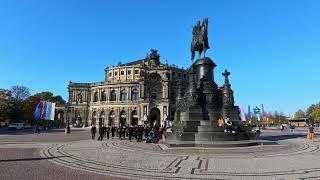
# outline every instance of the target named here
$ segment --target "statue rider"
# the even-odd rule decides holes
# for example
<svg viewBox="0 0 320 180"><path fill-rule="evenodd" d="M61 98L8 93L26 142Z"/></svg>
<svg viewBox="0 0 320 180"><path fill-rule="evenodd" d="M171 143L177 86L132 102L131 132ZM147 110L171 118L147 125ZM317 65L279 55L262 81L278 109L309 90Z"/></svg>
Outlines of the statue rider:
<svg viewBox="0 0 320 180"><path fill-rule="evenodd" d="M195 25L193 28L193 35L199 35L201 32L201 28L200 21L197 21L196 27Z"/></svg>

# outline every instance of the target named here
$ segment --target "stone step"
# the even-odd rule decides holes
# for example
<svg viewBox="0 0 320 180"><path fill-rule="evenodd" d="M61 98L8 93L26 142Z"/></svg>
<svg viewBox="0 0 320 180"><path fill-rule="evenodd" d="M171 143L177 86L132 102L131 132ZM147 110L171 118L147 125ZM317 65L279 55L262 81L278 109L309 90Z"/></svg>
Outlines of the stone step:
<svg viewBox="0 0 320 180"><path fill-rule="evenodd" d="M224 141L236 141L254 139L258 137L258 134L254 132L244 132L230 133L232 134L221 132L174 132L170 133L166 133L166 135L169 140L176 141L182 141L180 142L189 141L193 141L198 142L202 141L205 142Z"/></svg>
<svg viewBox="0 0 320 180"><path fill-rule="evenodd" d="M197 132L224 132L224 128L223 127L219 127L210 125L205 125L201 126L198 126L197 130L199 131Z"/></svg>
<svg viewBox="0 0 320 180"><path fill-rule="evenodd" d="M199 133L195 133L195 141L232 141L244 140L255 139L253 138L257 135L254 133L249 132L245 133L232 133L216 132L197 132Z"/></svg>

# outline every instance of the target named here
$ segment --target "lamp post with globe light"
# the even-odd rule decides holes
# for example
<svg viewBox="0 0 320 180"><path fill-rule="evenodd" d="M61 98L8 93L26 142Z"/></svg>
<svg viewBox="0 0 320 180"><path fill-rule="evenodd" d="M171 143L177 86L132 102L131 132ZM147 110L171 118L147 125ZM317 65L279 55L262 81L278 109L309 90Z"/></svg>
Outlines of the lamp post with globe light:
<svg viewBox="0 0 320 180"><path fill-rule="evenodd" d="M69 113L70 113L72 108L69 103L67 103L65 109L66 107L66 123L65 132L66 134L70 134L70 122Z"/></svg>
<svg viewBox="0 0 320 180"><path fill-rule="evenodd" d="M254 113L257 119L257 128L255 129L260 130L259 124L260 118L260 110L257 106L253 109L254 111Z"/></svg>

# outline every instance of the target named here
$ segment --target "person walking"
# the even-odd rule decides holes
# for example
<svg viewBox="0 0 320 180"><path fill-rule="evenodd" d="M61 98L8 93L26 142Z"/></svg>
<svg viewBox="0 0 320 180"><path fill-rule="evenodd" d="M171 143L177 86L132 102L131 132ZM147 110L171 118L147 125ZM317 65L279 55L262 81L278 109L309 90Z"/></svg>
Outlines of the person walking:
<svg viewBox="0 0 320 180"><path fill-rule="evenodd" d="M108 125L106 128L106 136L109 141L110 128Z"/></svg>
<svg viewBox="0 0 320 180"><path fill-rule="evenodd" d="M114 138L116 129L114 125L112 125L111 130L112 140Z"/></svg>
<svg viewBox="0 0 320 180"><path fill-rule="evenodd" d="M102 142L104 134L103 128L101 125L99 128L99 134L98 141L101 140Z"/></svg>
<svg viewBox="0 0 320 180"><path fill-rule="evenodd" d="M309 128L309 138L310 140L314 140L315 136L314 132L314 128L313 125L310 125Z"/></svg>
<svg viewBox="0 0 320 180"><path fill-rule="evenodd" d="M121 126L121 130L122 138L125 139L126 131L126 126L122 125L124 126Z"/></svg>
<svg viewBox="0 0 320 180"><path fill-rule="evenodd" d="M292 128L292 133L296 132L295 131L295 125L293 123Z"/></svg>
<svg viewBox="0 0 320 180"><path fill-rule="evenodd" d="M107 128L105 124L103 127L104 138L106 138L106 134L107 130L106 131Z"/></svg>
<svg viewBox="0 0 320 180"><path fill-rule="evenodd" d="M141 126L138 126L137 131L138 137L137 142L142 142L143 137L142 139L144 129L143 126L139 125Z"/></svg>
<svg viewBox="0 0 320 180"><path fill-rule="evenodd" d="M34 133L37 134L35 133L40 134L40 129L38 123L35 128L35 129Z"/></svg>
<svg viewBox="0 0 320 180"><path fill-rule="evenodd" d="M118 128L119 139L122 140L122 126L121 124Z"/></svg>
<svg viewBox="0 0 320 180"><path fill-rule="evenodd" d="M130 143L133 135L133 127L130 125L129 124L128 131L128 132L129 139Z"/></svg>
<svg viewBox="0 0 320 180"><path fill-rule="evenodd" d="M92 140L96 139L95 138L96 132L96 128L93 124L91 130Z"/></svg>

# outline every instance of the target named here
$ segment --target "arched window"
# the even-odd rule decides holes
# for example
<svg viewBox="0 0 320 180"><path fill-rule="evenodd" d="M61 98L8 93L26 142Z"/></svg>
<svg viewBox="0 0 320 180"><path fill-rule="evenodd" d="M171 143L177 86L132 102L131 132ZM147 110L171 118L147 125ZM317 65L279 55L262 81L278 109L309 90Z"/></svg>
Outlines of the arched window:
<svg viewBox="0 0 320 180"><path fill-rule="evenodd" d="M104 90L101 95L101 101L106 101L106 94Z"/></svg>
<svg viewBox="0 0 320 180"><path fill-rule="evenodd" d="M131 114L131 125L138 125L138 114L136 110L133 110Z"/></svg>
<svg viewBox="0 0 320 180"><path fill-rule="evenodd" d="M134 101L138 101L139 97L139 91L135 88L133 89L131 95L132 93L131 98L131 100Z"/></svg>
<svg viewBox="0 0 320 180"><path fill-rule="evenodd" d="M114 90L112 90L110 94L110 101L116 101L116 91Z"/></svg>
<svg viewBox="0 0 320 180"><path fill-rule="evenodd" d="M94 93L93 102L97 102L98 100L98 92L96 92Z"/></svg>
<svg viewBox="0 0 320 180"><path fill-rule="evenodd" d="M120 96L120 101L126 101L127 99L127 94L128 94L126 90L122 90Z"/></svg>

